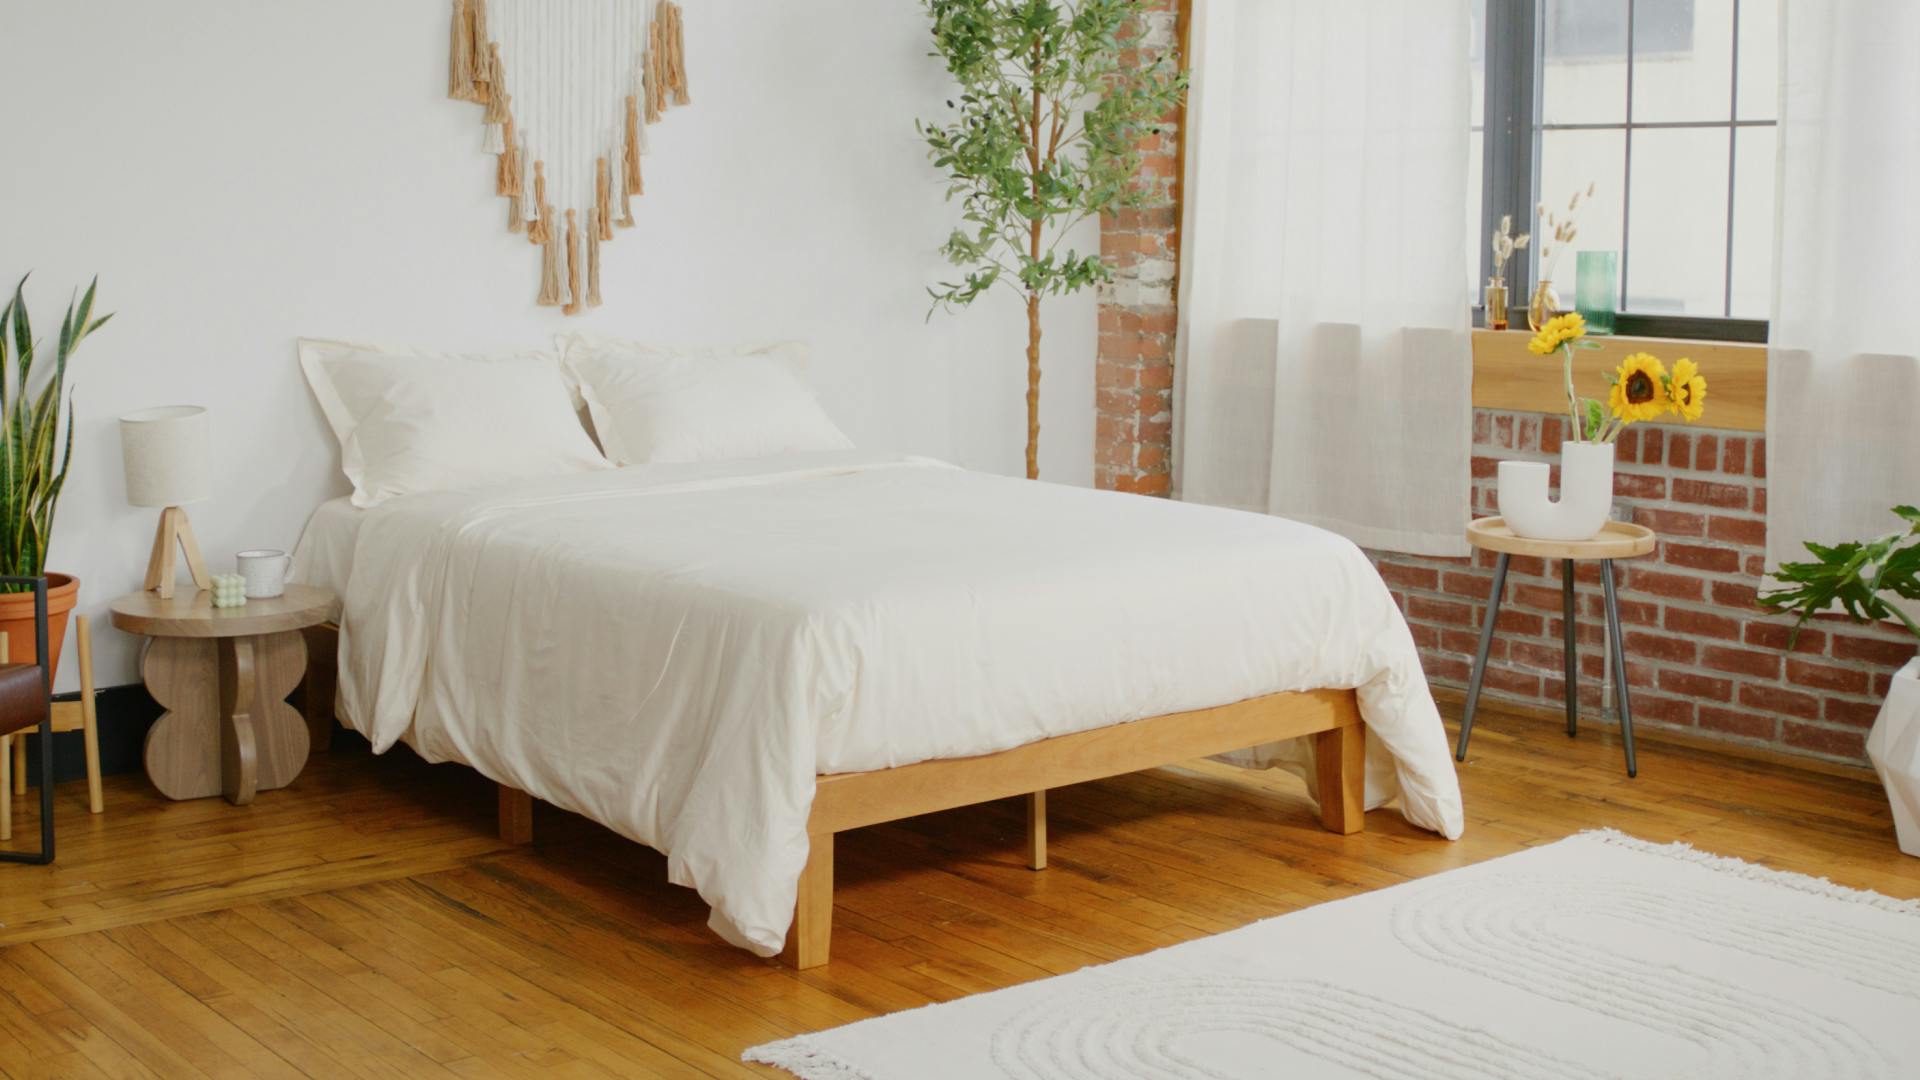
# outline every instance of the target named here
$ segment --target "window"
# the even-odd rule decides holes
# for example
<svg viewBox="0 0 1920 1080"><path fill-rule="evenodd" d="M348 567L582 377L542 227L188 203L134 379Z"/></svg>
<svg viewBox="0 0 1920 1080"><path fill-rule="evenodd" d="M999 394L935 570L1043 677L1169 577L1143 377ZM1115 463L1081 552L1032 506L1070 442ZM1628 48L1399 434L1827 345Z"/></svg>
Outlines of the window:
<svg viewBox="0 0 1920 1080"><path fill-rule="evenodd" d="M1779 0L1477 0L1472 194L1474 297L1491 269L1487 238L1503 214L1513 214L1515 231L1536 233L1535 244L1506 270L1516 305L1542 273L1536 204L1560 211L1576 191L1595 190L1578 213L1579 235L1551 265L1552 281L1565 306L1573 307L1578 251L1617 252L1620 333L1763 340L1771 279Z"/></svg>

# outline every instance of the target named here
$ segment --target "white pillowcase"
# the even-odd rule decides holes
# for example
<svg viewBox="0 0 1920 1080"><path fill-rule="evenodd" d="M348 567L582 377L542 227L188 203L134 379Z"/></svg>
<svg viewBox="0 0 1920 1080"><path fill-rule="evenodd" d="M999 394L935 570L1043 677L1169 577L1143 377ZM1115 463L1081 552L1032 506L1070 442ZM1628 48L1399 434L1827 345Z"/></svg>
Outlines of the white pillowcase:
<svg viewBox="0 0 1920 1080"><path fill-rule="evenodd" d="M853 442L828 418L802 377L806 347L792 343L750 347L670 348L568 335L561 338L565 367L577 382L603 450L617 465L720 461L852 448Z"/></svg>
<svg viewBox="0 0 1920 1080"><path fill-rule="evenodd" d="M353 505L369 508L399 495L474 487L507 480L567 474L610 467L582 427L556 356L535 351L491 357L302 339L298 345L303 370L342 448L343 469L354 485Z"/></svg>

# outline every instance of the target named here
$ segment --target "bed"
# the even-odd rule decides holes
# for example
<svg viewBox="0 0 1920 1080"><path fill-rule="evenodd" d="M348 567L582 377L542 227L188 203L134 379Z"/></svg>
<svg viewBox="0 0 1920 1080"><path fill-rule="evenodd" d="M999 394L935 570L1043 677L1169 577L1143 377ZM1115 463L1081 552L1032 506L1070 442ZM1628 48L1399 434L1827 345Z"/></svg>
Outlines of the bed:
<svg viewBox="0 0 1920 1080"><path fill-rule="evenodd" d="M1358 831L1364 810L1396 799L1409 822L1451 838L1463 828L1459 793L1443 730L1404 620L1364 554L1343 538L1284 519L992 476L902 455L843 450L720 462L641 465L396 497L368 510L333 502L316 512L295 554L295 577L339 592L337 717L384 751L403 741L429 760L468 764L499 784L502 835L529 840L533 798L578 813L666 854L670 880L696 889L712 909L711 928L732 944L810 968L829 956L834 835L863 825L1015 795L1028 799L1030 863L1045 865L1045 789L1206 755L1300 772L1317 795L1325 828Z"/></svg>

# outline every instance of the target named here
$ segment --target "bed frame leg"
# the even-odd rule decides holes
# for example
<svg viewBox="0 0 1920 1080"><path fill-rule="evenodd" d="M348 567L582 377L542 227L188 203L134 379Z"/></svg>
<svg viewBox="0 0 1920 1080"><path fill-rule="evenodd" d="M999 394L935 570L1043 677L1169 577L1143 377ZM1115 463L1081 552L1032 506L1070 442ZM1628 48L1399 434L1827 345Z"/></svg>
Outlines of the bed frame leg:
<svg viewBox="0 0 1920 1080"><path fill-rule="evenodd" d="M833 881L834 833L810 833L808 859L799 882L795 913L781 956L783 962L794 968L804 970L828 963L833 914Z"/></svg>
<svg viewBox="0 0 1920 1080"><path fill-rule="evenodd" d="M500 838L509 844L522 845L531 843L533 838L533 800L531 795L503 784L498 784L498 826Z"/></svg>
<svg viewBox="0 0 1920 1080"><path fill-rule="evenodd" d="M1361 724L1352 722L1315 735L1319 800L1323 827L1339 835L1361 832L1364 822L1365 727Z"/></svg>
<svg viewBox="0 0 1920 1080"><path fill-rule="evenodd" d="M1026 798L1027 824L1027 855L1029 868L1037 871L1047 868L1047 791L1043 789L1029 794Z"/></svg>

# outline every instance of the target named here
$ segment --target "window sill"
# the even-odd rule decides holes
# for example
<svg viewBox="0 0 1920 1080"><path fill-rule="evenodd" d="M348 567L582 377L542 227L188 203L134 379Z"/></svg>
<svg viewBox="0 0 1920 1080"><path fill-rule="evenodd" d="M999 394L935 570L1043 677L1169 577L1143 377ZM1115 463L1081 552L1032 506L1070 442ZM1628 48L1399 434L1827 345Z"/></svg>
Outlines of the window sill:
<svg viewBox="0 0 1920 1080"><path fill-rule="evenodd" d="M1604 399L1606 384L1603 372L1616 368L1628 353L1648 351L1670 365L1676 359L1687 356L1699 363L1709 383L1705 414L1697 427L1758 432L1765 430L1767 347L1761 344L1595 334L1587 340L1601 344L1600 349L1574 351L1576 389L1586 396ZM1567 410L1562 367L1556 358L1535 356L1526 350L1532 334L1523 329L1504 331L1473 330L1473 405L1479 408L1561 414Z"/></svg>

